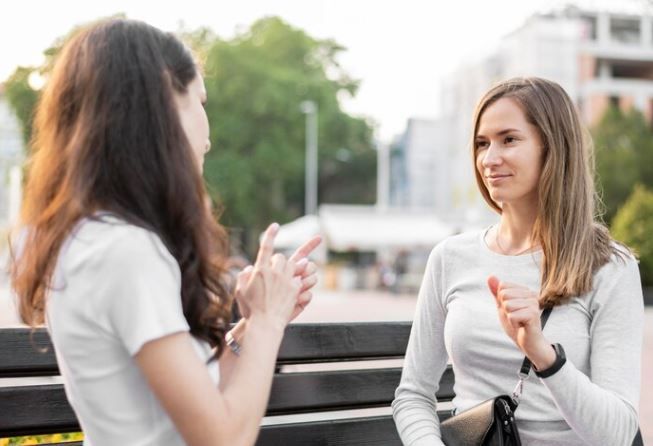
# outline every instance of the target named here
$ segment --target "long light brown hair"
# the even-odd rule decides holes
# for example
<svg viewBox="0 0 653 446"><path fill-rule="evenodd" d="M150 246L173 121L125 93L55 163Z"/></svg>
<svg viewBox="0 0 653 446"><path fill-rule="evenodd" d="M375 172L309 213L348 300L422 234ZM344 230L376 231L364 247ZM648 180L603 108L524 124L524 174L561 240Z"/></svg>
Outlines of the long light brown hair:
<svg viewBox="0 0 653 446"><path fill-rule="evenodd" d="M540 302L542 307L552 307L591 290L594 273L611 259L612 255L622 256L622 252L616 246L607 229L597 218L596 208L599 201L594 185L594 170L593 149L590 136L581 123L573 103L565 91L556 82L534 77L530 78L517 78L502 82L490 89L480 100L475 111L472 142L476 139L481 117L487 108L501 98L511 98L521 107L528 122L537 128L543 145L543 158L542 169L538 190L538 212L531 239L540 243L543 253ZM492 199L479 172L474 165L477 183L483 197L494 210L501 214L501 206ZM472 143L473 157L475 161L475 149Z"/></svg>
<svg viewBox="0 0 653 446"><path fill-rule="evenodd" d="M198 166L180 122L173 95L186 92L188 84L197 76L197 67L189 50L174 36L141 22L121 19L110 19L82 29L67 42L57 60L38 106L35 121L33 147L20 223L26 235L19 254L12 257L12 284L19 298L19 311L23 321L32 325L43 323L46 299L59 250L75 225L82 218L92 218L97 210L109 211L130 223L155 232L176 260L181 272L181 294L182 308L192 334L218 348L217 357L221 353L230 317L231 299L223 282L227 243L225 232L217 223L206 205L207 196Z"/></svg>

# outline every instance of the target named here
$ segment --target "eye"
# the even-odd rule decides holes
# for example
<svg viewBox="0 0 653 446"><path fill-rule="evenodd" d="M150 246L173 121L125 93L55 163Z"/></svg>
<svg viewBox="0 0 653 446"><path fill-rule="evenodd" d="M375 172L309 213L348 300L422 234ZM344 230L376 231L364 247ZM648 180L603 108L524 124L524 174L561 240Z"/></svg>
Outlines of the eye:
<svg viewBox="0 0 653 446"><path fill-rule="evenodd" d="M486 148L488 144L488 142L484 140L477 140L475 143L475 147L477 150Z"/></svg>
<svg viewBox="0 0 653 446"><path fill-rule="evenodd" d="M515 137L511 136L506 136L504 140L504 144L511 144L517 141L517 139Z"/></svg>

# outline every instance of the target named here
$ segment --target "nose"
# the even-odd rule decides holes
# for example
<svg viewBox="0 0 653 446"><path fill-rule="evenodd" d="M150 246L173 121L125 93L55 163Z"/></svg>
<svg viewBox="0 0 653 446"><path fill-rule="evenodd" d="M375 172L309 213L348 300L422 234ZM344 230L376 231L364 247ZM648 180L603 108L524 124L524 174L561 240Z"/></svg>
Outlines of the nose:
<svg viewBox="0 0 653 446"><path fill-rule="evenodd" d="M489 147L482 156L483 156L482 160L481 160L483 167L492 167L500 165L502 163L502 159L499 153L495 144L490 143Z"/></svg>

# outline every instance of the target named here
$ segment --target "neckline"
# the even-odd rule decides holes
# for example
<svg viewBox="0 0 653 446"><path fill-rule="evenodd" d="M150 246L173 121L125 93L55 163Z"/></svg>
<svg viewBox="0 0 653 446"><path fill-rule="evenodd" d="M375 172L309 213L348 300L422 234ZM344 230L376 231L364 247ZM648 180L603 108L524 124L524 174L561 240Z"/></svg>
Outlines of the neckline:
<svg viewBox="0 0 653 446"><path fill-rule="evenodd" d="M491 249L486 242L486 237L489 231L494 225L490 225L479 233L479 241L482 251L497 261L505 263L524 263L534 261L538 264L542 258L543 252L541 248L536 250L517 255L508 255L497 252Z"/></svg>

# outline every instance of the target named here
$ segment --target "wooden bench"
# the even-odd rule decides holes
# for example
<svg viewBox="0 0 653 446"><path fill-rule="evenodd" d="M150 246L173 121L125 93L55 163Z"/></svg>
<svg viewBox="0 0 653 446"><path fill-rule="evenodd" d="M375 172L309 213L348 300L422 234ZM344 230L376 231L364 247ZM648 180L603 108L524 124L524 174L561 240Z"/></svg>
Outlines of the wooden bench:
<svg viewBox="0 0 653 446"><path fill-rule="evenodd" d="M369 362L373 360L400 359L404 356L411 326L410 322L375 322L371 323L341 323L293 324L287 329L278 358L278 371L275 375L266 417L256 444L260 446L278 446L336 445L343 446L378 445L382 446L401 445L389 408L401 375L401 365L386 366L388 361ZM64 393L63 384L20 385L0 387L0 438L16 436L80 431L80 427ZM39 328L32 337L29 329L0 329L0 378L33 377L51 377L60 374L47 332ZM449 367L443 376L437 396L440 402L450 401L454 396L453 388L454 376ZM298 414L305 419L311 413L312 420L278 421L280 416ZM361 415L359 409L369 412L372 408L380 408L381 414ZM442 420L449 416L448 409L437 413ZM302 367L320 369L311 371L297 370ZM66 445L82 445L79 441ZM341 370L332 370L337 365Z"/></svg>

